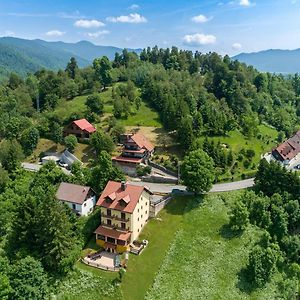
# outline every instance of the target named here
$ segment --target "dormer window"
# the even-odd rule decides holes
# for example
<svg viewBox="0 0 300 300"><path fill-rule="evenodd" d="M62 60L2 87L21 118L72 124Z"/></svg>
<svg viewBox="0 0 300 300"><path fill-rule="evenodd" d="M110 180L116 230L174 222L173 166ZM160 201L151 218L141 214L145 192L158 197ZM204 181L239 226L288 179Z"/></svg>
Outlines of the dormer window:
<svg viewBox="0 0 300 300"><path fill-rule="evenodd" d="M106 197L105 198L105 202L109 204L110 204L114 201L108 196Z"/></svg>
<svg viewBox="0 0 300 300"><path fill-rule="evenodd" d="M127 195L123 197L119 200L120 205L124 207L127 206L130 201L130 197L131 196Z"/></svg>
<svg viewBox="0 0 300 300"><path fill-rule="evenodd" d="M116 198L116 193L114 193L116 192L112 193L109 195L105 197L106 204L107 203L112 203Z"/></svg>

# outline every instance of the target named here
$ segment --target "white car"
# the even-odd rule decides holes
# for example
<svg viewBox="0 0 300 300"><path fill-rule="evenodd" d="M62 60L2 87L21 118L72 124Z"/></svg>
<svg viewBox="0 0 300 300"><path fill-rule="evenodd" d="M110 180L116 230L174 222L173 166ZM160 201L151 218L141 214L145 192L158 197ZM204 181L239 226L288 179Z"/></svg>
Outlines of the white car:
<svg viewBox="0 0 300 300"><path fill-rule="evenodd" d="M60 167L62 167L68 169L69 167L69 165L61 161L58 162L60 163L58 163Z"/></svg>

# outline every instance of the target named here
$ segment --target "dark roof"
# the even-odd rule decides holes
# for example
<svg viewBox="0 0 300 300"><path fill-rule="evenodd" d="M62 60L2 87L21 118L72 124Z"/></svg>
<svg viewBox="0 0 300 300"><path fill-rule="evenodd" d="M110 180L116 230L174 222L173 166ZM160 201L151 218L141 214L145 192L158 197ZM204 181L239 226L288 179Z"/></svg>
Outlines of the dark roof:
<svg viewBox="0 0 300 300"><path fill-rule="evenodd" d="M151 194L147 187L142 186L138 186L130 184L125 183L125 190L121 190L122 183L113 181L109 181L106 186L99 199L95 205L107 208L114 209L125 212L132 213L134 210L143 191L145 191ZM124 206L120 202L124 202L128 205ZM110 199L110 202L106 201L106 197Z"/></svg>
<svg viewBox="0 0 300 300"><path fill-rule="evenodd" d="M276 148L273 151L279 155L279 158L284 161L285 160L290 160L300 153L300 129L296 134L283 143L281 144Z"/></svg>
<svg viewBox="0 0 300 300"><path fill-rule="evenodd" d="M60 200L78 204L82 204L86 199L90 191L94 191L90 188L92 187L78 185L62 182L59 187L56 194L56 198Z"/></svg>

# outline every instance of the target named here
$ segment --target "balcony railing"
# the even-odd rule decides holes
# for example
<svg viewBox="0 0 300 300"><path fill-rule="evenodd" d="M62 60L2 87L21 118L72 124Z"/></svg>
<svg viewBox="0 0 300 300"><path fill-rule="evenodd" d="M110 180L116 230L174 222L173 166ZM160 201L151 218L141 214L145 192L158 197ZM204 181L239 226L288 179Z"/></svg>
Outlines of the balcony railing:
<svg viewBox="0 0 300 300"><path fill-rule="evenodd" d="M124 222L127 222L131 219L127 218L123 218L115 215L113 216L115 220L116 220Z"/></svg>
<svg viewBox="0 0 300 300"><path fill-rule="evenodd" d="M114 215L110 215L103 213L105 212L101 212L101 216L107 218L111 218L112 220L113 216Z"/></svg>
<svg viewBox="0 0 300 300"><path fill-rule="evenodd" d="M107 227L113 229L124 231L130 231L130 228L129 227L125 228L121 228L123 227L116 225L118 224L114 224L108 225L110 224L103 223L102 226Z"/></svg>
<svg viewBox="0 0 300 300"><path fill-rule="evenodd" d="M108 215L103 212L101 214L102 218L103 217L111 219L114 219L118 221L125 222L129 222L130 220L130 218L123 218L119 216L115 215Z"/></svg>

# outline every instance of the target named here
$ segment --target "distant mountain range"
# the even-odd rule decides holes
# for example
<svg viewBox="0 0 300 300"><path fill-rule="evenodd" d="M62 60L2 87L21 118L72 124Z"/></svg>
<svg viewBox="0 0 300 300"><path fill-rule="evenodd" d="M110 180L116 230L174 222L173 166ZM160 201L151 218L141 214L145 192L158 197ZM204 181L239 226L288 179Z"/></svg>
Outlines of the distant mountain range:
<svg viewBox="0 0 300 300"><path fill-rule="evenodd" d="M86 66L92 63L93 59L105 55L112 59L113 59L116 52L120 53L123 49L111 46L98 46L86 41L81 41L77 43L49 42L37 39L35 40L31 40L9 37L0 38L0 78L7 77L10 72L15 72L23 76L30 72L30 73L35 72L40 69L45 68L53 70L64 69L72 56L75 57L80 67ZM140 53L142 49L126 49L129 51L133 51Z"/></svg>
<svg viewBox="0 0 300 300"><path fill-rule="evenodd" d="M300 73L300 49L288 50L271 49L263 51L251 53L242 53L237 55L232 58L245 63L253 66L260 71L266 72L287 74L296 73Z"/></svg>

